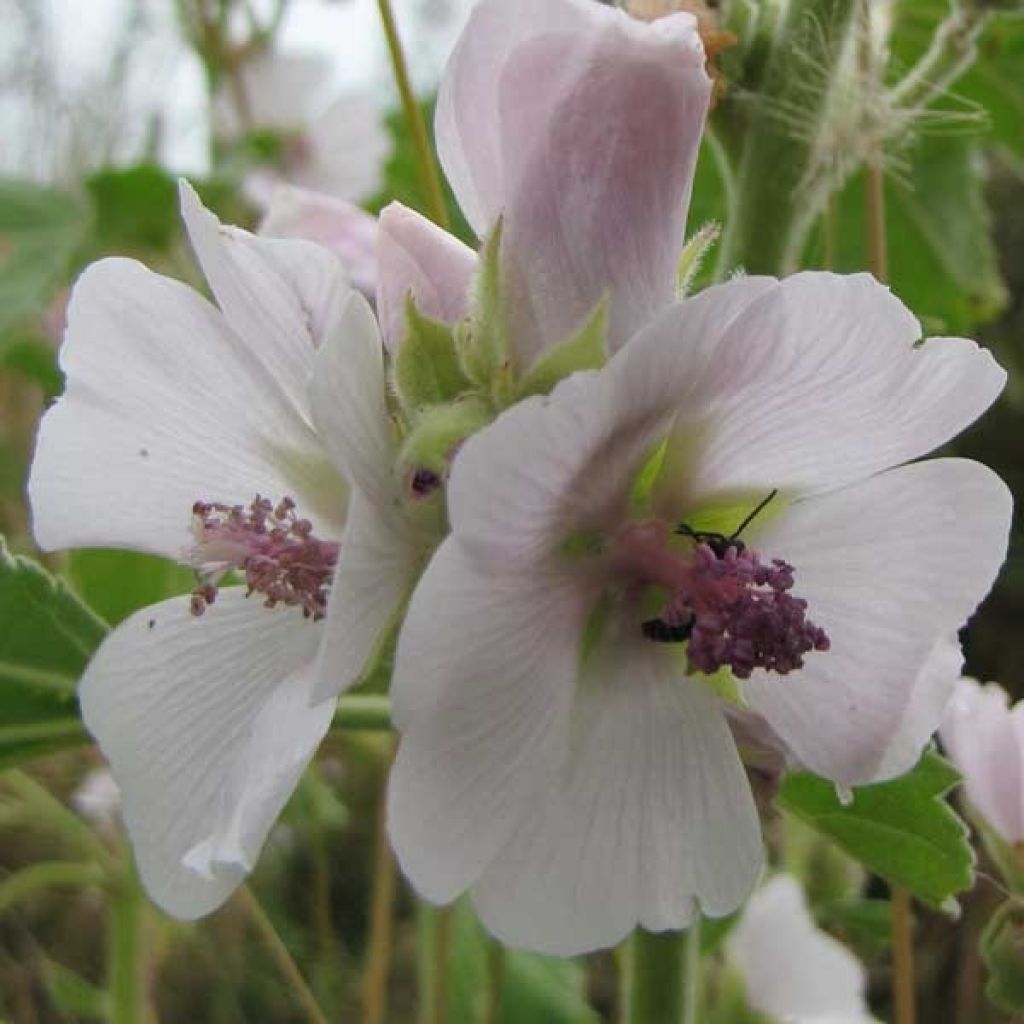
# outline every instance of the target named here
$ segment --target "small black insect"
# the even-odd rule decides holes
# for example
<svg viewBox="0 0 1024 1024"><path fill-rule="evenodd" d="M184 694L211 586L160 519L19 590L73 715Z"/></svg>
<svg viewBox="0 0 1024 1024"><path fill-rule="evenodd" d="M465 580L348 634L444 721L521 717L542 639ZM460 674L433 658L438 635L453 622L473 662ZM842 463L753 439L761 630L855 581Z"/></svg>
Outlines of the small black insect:
<svg viewBox="0 0 1024 1024"><path fill-rule="evenodd" d="M757 517L778 494L778 489L773 489L744 519L733 533L729 536L716 532L695 530L686 523L679 524L674 533L689 537L699 544L706 544L719 559L724 558L729 548L735 548L738 554L745 550L745 544L738 538L745 528Z"/></svg>
<svg viewBox="0 0 1024 1024"><path fill-rule="evenodd" d="M660 618L654 618L644 621L641 625L641 630L645 638L660 643L680 643L690 638L694 624L693 616L685 622L673 625Z"/></svg>

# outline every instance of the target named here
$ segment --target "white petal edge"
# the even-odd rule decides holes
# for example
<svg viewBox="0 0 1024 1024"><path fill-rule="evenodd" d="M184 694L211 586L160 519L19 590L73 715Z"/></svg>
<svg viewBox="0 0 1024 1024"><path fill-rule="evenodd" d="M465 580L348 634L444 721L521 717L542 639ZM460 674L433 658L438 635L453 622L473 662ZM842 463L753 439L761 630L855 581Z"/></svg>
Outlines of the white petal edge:
<svg viewBox="0 0 1024 1024"><path fill-rule="evenodd" d="M42 418L28 489L37 543L45 550L83 546L125 547L176 558L192 543L191 512L195 500L248 504L257 493L277 499L290 494L323 537L340 535L347 494L307 421L307 399L295 407L268 378L267 367L213 306L186 285L154 273L135 261L109 258L89 266L72 291L60 364L68 379L65 394Z"/></svg>
<svg viewBox="0 0 1024 1024"><path fill-rule="evenodd" d="M551 785L551 770L564 749L585 610L568 581L536 575L495 576L482 569L451 537L441 545L414 594L399 638L392 690L392 714L403 733L389 785L388 817L390 840L405 874L420 894L432 902L449 902L471 885L507 840L519 815Z"/></svg>
<svg viewBox="0 0 1024 1024"><path fill-rule="evenodd" d="M804 669L785 677L759 672L743 686L750 706L766 719L805 767L843 786L871 782L886 757L893 730L910 703L915 682L937 644L960 628L987 593L1005 557L1013 502L1005 484L985 466L963 459L939 459L899 467L843 490L797 502L759 532L752 529L750 542L766 558L783 558L796 567L794 593L808 600L808 617L826 630L832 642L829 652L808 654Z"/></svg>
<svg viewBox="0 0 1024 1024"><path fill-rule="evenodd" d="M188 597L172 599L137 612L107 637L85 672L79 691L85 724L98 741L122 793L123 818L133 845L143 883L155 902L175 917L192 919L212 911L229 896L255 862L266 837L332 720L334 701L310 707L311 670L323 633L292 609L265 610L257 599L246 600L243 588L227 588L201 619L191 616Z"/></svg>
<svg viewBox="0 0 1024 1024"><path fill-rule="evenodd" d="M686 927L697 910L715 918L732 912L747 898L760 873L763 855L760 826L751 791L718 700L702 682L684 678L679 656L641 640L624 622L628 635L610 635L595 653L574 705L572 738L559 774L547 791L516 825L509 839L473 888L473 900L484 924L504 943L563 957L617 944L639 925L655 932Z"/></svg>

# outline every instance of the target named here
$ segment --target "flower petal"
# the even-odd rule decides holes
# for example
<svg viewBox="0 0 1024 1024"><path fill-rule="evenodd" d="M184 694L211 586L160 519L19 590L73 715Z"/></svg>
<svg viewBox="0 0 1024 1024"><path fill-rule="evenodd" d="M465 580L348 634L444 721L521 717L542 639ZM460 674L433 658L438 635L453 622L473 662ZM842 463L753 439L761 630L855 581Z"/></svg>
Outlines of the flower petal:
<svg viewBox="0 0 1024 1024"><path fill-rule="evenodd" d="M323 99L330 87L333 72L332 61L321 54L285 54L275 51L268 51L243 62L241 66L241 88L244 94L248 117L252 127L280 131L296 130L304 127L311 113ZM218 134L236 136L249 129L249 125L240 125L236 97L230 95L226 87L215 96L214 115Z"/></svg>
<svg viewBox="0 0 1024 1024"><path fill-rule="evenodd" d="M454 539L443 542L415 592L400 635L392 691L393 717L404 731L390 783L388 817L390 838L404 872L421 895L434 902L448 902L471 885L508 839L517 820L551 783L551 772L564 747L583 625L583 609L575 588L558 578L534 573L496 576L479 567Z"/></svg>
<svg viewBox="0 0 1024 1024"><path fill-rule="evenodd" d="M804 493L833 489L930 452L965 428L997 398L1006 375L988 353L965 339L935 338L916 348L921 328L905 307L869 275L841 276L811 272L793 275L765 292L736 317L733 306L724 305L724 313L732 319L725 331L688 350L679 341L693 335L686 323L692 304L685 301L643 333L621 362L648 367L619 371L625 381L662 375L661 391L677 388L678 432L700 448L689 477L680 483L692 500L711 500L728 491ZM732 283L719 289L713 302L726 301Z"/></svg>
<svg viewBox="0 0 1024 1024"><path fill-rule="evenodd" d="M556 780L516 824L509 839L472 891L481 920L502 942L564 957L619 943L637 924L655 931L685 927L698 909L714 917L730 913L745 900L760 873L762 858L760 826L751 792L719 703L702 682L684 679L678 656L634 637L634 628L599 647L574 705L572 742Z"/></svg>
<svg viewBox="0 0 1024 1024"><path fill-rule="evenodd" d="M941 728L941 740L951 759L963 775L969 802L1008 844L1016 844L1024 838L1024 704L1010 710L1008 694L996 683L981 686L973 679L962 679L958 683Z"/></svg>
<svg viewBox="0 0 1024 1024"><path fill-rule="evenodd" d="M850 786L873 781L890 753L894 724L902 721L914 699L915 683L938 643L961 627L988 591L1005 557L1012 502L1005 484L990 470L969 460L942 459L900 467L841 491L796 502L749 541L767 558L781 557L795 566L795 592L808 601L808 617L826 630L832 643L829 652L808 654L804 669L785 677L758 672L743 688L750 705L767 720L803 765L837 783Z"/></svg>
<svg viewBox="0 0 1024 1024"><path fill-rule="evenodd" d="M207 301L181 283L153 273L134 261L111 259L91 265L74 287L60 363L67 377L66 393L43 417L29 484L36 540L43 549L82 546L128 547L176 558L192 543L191 510L196 499L248 504L258 492L275 500L290 494L323 536L340 536L346 497L344 486L326 460L305 412L309 402L294 407L272 378L266 364Z"/></svg>
<svg viewBox="0 0 1024 1024"><path fill-rule="evenodd" d="M376 254L377 218L350 202L330 195L286 185L278 185L273 192L269 207L260 225L259 234L269 237L299 239L317 243L331 250L337 257L354 286L370 298L377 289L377 258Z"/></svg>
<svg viewBox="0 0 1024 1024"><path fill-rule="evenodd" d="M391 512L400 500L400 492L394 472L396 449L394 433L387 409L383 349L376 320L366 300L357 293L352 293L335 329L318 352L310 387L313 416L321 442L326 448L340 473L384 512Z"/></svg>
<svg viewBox="0 0 1024 1024"><path fill-rule="evenodd" d="M406 300L411 295L421 313L434 320L451 325L464 317L467 311L469 289L477 261L476 254L456 238L419 214L397 202L392 202L381 213L378 240L379 275L377 297L377 310L385 343L389 350L395 351L405 332Z"/></svg>
<svg viewBox="0 0 1024 1024"><path fill-rule="evenodd" d="M225 900L255 862L267 834L330 723L334 706L332 700L310 708L311 666L323 634L291 609L267 610L255 600L245 600L243 588L227 588L201 619L190 615L188 598L177 598L139 611L109 635L86 670L79 691L85 723L101 745L122 792L124 820L133 843L142 879L153 899L175 917L194 918L213 910Z"/></svg>
<svg viewBox="0 0 1024 1024"><path fill-rule="evenodd" d="M864 967L847 948L815 925L799 883L789 875L778 875L755 891L727 942L728 955L744 979L748 1003L752 1009L781 1021L832 1022L836 1024L868 1024L872 1021L866 1001L867 975Z"/></svg>
<svg viewBox="0 0 1024 1024"><path fill-rule="evenodd" d="M374 505L358 490L352 496L338 563L331 589L325 626L326 632L317 667L318 679L313 692L314 701L334 697L357 682L369 668L381 642L387 638L414 583L420 560L410 529L404 519Z"/></svg>
<svg viewBox="0 0 1024 1024"><path fill-rule="evenodd" d="M260 238L238 228L223 225L201 203L193 188L183 180L180 187L182 213L193 249L225 319L265 365L270 376L297 408L303 408L315 349L335 327L351 291L338 259L320 245L288 239Z"/></svg>
<svg viewBox="0 0 1024 1024"><path fill-rule="evenodd" d="M311 152L312 158L296 167L292 175L298 185L333 194L345 199L360 201L370 199L384 187L384 169L392 149L391 137L385 125L378 102L372 94L356 92L339 96L329 107L310 122L305 141Z"/></svg>
<svg viewBox="0 0 1024 1024"><path fill-rule="evenodd" d="M647 25L613 9L576 0L538 0L510 5L501 0L487 0L476 7L449 63L439 96L436 127L442 162L471 224L483 235L504 212L503 257L515 360L524 370L544 348L580 330L604 295L611 296L609 342L614 349L672 297L696 155L711 90L693 17L683 13Z"/></svg>

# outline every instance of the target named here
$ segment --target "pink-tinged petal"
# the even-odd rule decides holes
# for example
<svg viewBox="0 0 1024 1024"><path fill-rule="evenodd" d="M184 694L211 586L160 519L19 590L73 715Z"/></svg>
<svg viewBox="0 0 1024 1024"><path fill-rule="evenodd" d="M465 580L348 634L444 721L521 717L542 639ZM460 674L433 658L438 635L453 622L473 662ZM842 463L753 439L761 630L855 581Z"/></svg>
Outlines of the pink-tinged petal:
<svg viewBox="0 0 1024 1024"><path fill-rule="evenodd" d="M411 295L421 313L434 320L451 325L466 316L471 281L477 262L476 254L457 239L421 215L394 201L381 212L377 254L379 269L377 296L377 310L386 346L393 352L400 343L405 331L407 297Z"/></svg>
<svg viewBox="0 0 1024 1024"><path fill-rule="evenodd" d="M708 305L722 301L731 322L721 334L689 350L681 342L690 336L687 314L704 296L680 304L640 335L623 355L623 383L663 376L662 390L678 387L678 431L697 445L690 473L678 481L680 497L703 501L735 490L799 494L835 488L930 452L965 428L995 400L1005 383L1005 373L989 354L965 339L934 338L917 348L921 328L904 305L869 275L842 276L802 272L765 291L738 316L725 302L733 283L721 287Z"/></svg>
<svg viewBox="0 0 1024 1024"><path fill-rule="evenodd" d="M314 242L327 248L335 254L354 286L366 296L373 297L377 287L377 218L351 202L318 192L280 184L274 191L267 211L260 225L259 234L269 237L296 239Z"/></svg>
<svg viewBox="0 0 1024 1024"><path fill-rule="evenodd" d="M181 283L155 274L134 261L111 259L91 265L75 285L60 363L68 379L65 394L42 419L29 485L35 537L43 549L84 546L126 547L177 558L192 544L192 507L196 500L249 504L257 493L276 499L290 494L323 538L340 537L346 498L345 486L329 463L308 421L307 401L297 408L281 390L258 350L229 328L213 305Z"/></svg>
<svg viewBox="0 0 1024 1024"><path fill-rule="evenodd" d="M79 690L84 719L108 760L122 792L122 811L146 890L161 907L179 918L195 918L213 910L229 896L256 860L268 832L330 724L334 706L331 700L311 708L312 665L322 636L321 628L290 609L266 610L257 599L246 600L243 588L228 588L199 620L190 614L188 597L178 598L139 611L110 634L86 670Z"/></svg>
<svg viewBox="0 0 1024 1024"><path fill-rule="evenodd" d="M261 238L237 228L223 225L202 204L191 186L182 180L180 192L183 216L194 251L216 300L229 325L245 340L253 353L265 363L268 373L297 408L306 408L306 394L315 350L335 327L352 289L337 258L323 247L302 241Z"/></svg>
<svg viewBox="0 0 1024 1024"><path fill-rule="evenodd" d="M789 875L778 875L756 890L727 940L727 956L737 968L745 985L749 1007L774 1019L802 1024L869 1024L873 1021L866 1002L867 976L865 968L847 948L816 926L799 883Z"/></svg>
<svg viewBox="0 0 1024 1024"><path fill-rule="evenodd" d="M542 564L574 532L613 526L626 507L630 486L652 444L669 425L664 409L652 415L644 408L618 413L608 376L593 371L577 373L560 383L550 396L530 398L518 403L463 445L453 464L448 490L449 521L460 540L501 571L511 562L525 570L532 564Z"/></svg>
<svg viewBox="0 0 1024 1024"><path fill-rule="evenodd" d="M1010 709L1008 695L998 684L992 683L982 686L972 679L963 679L958 684L945 716L941 729L942 742L951 759L963 776L968 800L972 806L1008 844L1016 844L1024 838L1024 704Z"/></svg>
<svg viewBox="0 0 1024 1024"><path fill-rule="evenodd" d="M516 4L486 0L475 9L447 68L438 100L436 128L442 163L468 219L481 236L504 214L503 255L514 357L522 370L544 349L582 327L604 295L611 295L609 344L615 349L673 296L676 266L682 242L694 164L711 90L694 18L682 13L647 25L609 7L572 0L533 0Z"/></svg>
<svg viewBox="0 0 1024 1024"><path fill-rule="evenodd" d="M449 902L473 884L507 841L521 816L553 783L552 773L565 748L585 612L575 588L565 579L535 573L496 575L483 568L452 538L440 547L415 592L400 635L392 688L393 716L404 732L390 782L388 818L391 841L403 870L419 893L433 902Z"/></svg>
<svg viewBox="0 0 1024 1024"><path fill-rule="evenodd" d="M968 460L941 459L899 467L844 490L796 502L759 532L752 528L750 542L767 558L783 558L795 567L795 592L808 601L808 617L828 632L832 649L808 654L804 668L785 677L758 672L743 687L751 707L765 718L805 767L843 786L860 785L875 779L889 752L894 725L903 720L914 699L915 684L938 642L958 631L988 591L1005 557L1013 501L1004 483L987 468Z"/></svg>
<svg viewBox="0 0 1024 1024"><path fill-rule="evenodd" d="M914 681L903 715L899 718L874 777L875 782L898 776L911 769L920 757L924 748L938 729L958 681L963 664L963 654L958 640L953 636L938 642Z"/></svg>
<svg viewBox="0 0 1024 1024"><path fill-rule="evenodd" d="M309 148L308 159L297 162L290 174L291 179L300 186L336 195L341 198L356 201L369 200L384 187L384 169L392 149L392 142L376 98L366 93L350 93L339 97L323 112L310 122L302 144Z"/></svg>
<svg viewBox="0 0 1024 1024"><path fill-rule="evenodd" d="M483 922L504 943L565 957L616 944L638 925L654 931L686 927L697 909L713 917L730 913L743 903L756 882L763 861L760 825L749 786L718 701L701 681L685 679L676 653L646 642L632 630L605 638L579 687L564 763L542 797L519 819L499 854L473 888L473 899Z"/></svg>
<svg viewBox="0 0 1024 1024"><path fill-rule="evenodd" d="M392 511L401 497L394 470L396 454L395 433L387 410L384 353L376 320L366 300L353 292L333 332L317 354L314 373L310 382L310 399L319 438L342 476L361 491L384 513Z"/></svg>
<svg viewBox="0 0 1024 1024"><path fill-rule="evenodd" d="M421 560L411 530L402 516L394 515L368 501L360 491L355 491L351 498L340 556L331 589L325 628L325 637L317 667L318 678L313 693L314 701L336 696L359 680L396 623L402 607L413 586Z"/></svg>

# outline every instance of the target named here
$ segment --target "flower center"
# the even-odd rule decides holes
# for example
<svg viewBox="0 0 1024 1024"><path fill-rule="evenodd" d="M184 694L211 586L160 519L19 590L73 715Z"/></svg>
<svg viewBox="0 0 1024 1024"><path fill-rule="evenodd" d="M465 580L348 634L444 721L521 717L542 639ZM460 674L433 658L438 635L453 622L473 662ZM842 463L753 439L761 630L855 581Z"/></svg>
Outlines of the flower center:
<svg viewBox="0 0 1024 1024"><path fill-rule="evenodd" d="M662 523L650 521L632 524L620 533L614 548L614 565L634 584L654 584L669 594L658 617L641 622L642 635L657 643L688 642L688 670L710 675L727 666L736 678L747 679L757 667L784 675L804 666L803 656L812 651L828 651L830 644L826 632L806 618L807 602L791 593L794 582L794 567L777 558L765 565L758 554L738 540L681 528L675 530L697 541L690 555L671 547L669 529Z"/></svg>
<svg viewBox="0 0 1024 1024"><path fill-rule="evenodd" d="M315 621L324 618L330 586L339 552L339 544L314 538L312 523L298 517L294 500L285 496L276 506L269 500L258 495L247 506L198 501L193 506L193 531L197 544L186 553L185 561L196 569L197 585L192 594L192 613L198 617L215 601L220 580L231 570L244 572L248 595L263 594L265 607L272 608L279 604L301 607L304 616Z"/></svg>

